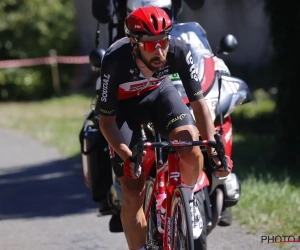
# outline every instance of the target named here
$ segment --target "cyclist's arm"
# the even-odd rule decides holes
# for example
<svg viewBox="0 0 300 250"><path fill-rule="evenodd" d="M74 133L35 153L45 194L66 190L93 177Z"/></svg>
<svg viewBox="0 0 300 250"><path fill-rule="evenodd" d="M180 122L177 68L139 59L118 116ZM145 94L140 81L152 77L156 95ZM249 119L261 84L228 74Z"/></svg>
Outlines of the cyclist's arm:
<svg viewBox="0 0 300 250"><path fill-rule="evenodd" d="M202 139L207 140L215 140L214 138L214 134L216 133L212 118L206 102L204 98L202 98L195 101L191 102L190 103L192 107L193 111L196 121L197 127L201 136ZM209 156L215 150L211 148L207 148L208 150Z"/></svg>
<svg viewBox="0 0 300 250"><path fill-rule="evenodd" d="M180 64L178 68L178 73L180 77L188 97L193 110L198 130L203 140L214 140L215 128L212 120L211 115L204 97L202 91L201 84L198 78L195 67L193 62L193 58L188 46L182 43L178 48L176 55L177 56L176 61ZM212 148L208 148L208 152L210 155L213 151Z"/></svg>
<svg viewBox="0 0 300 250"><path fill-rule="evenodd" d="M118 67L115 59L109 56L105 56L102 61L101 78L101 84L100 93L97 101L96 108L96 112L100 114L100 121L99 123L100 129L109 144L124 161L133 154L130 150L125 143L124 139L117 125L116 120L117 111L118 103L118 94L119 80L116 71Z"/></svg>
<svg viewBox="0 0 300 250"><path fill-rule="evenodd" d="M115 116L102 116L101 114L100 119L100 129L109 144L116 152L122 159L124 161L129 157L133 154L125 143L122 135L119 130L115 119L117 117Z"/></svg>

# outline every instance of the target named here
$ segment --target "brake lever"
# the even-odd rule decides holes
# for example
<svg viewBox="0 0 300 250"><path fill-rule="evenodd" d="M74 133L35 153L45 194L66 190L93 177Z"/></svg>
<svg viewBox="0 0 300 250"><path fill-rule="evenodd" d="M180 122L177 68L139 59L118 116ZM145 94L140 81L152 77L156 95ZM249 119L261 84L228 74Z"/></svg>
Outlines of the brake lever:
<svg viewBox="0 0 300 250"><path fill-rule="evenodd" d="M224 167L224 169L227 173L229 168L228 166L225 154L225 148L222 140L222 136L218 133L217 132L214 136L216 143L216 151L218 155L219 159L221 163L221 166L219 167Z"/></svg>
<svg viewBox="0 0 300 250"><path fill-rule="evenodd" d="M130 157L130 161L135 163L134 170L134 175L137 177L139 177L138 171L139 167L142 163L144 147L144 143L146 140L146 138L140 138L137 144L137 145L134 146L132 150L132 156Z"/></svg>

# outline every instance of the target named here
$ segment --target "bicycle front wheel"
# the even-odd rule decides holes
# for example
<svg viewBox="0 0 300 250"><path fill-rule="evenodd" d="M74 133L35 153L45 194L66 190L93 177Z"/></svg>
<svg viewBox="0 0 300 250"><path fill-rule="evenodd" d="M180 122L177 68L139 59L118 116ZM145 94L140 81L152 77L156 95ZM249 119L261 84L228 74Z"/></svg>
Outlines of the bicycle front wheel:
<svg viewBox="0 0 300 250"><path fill-rule="evenodd" d="M156 212L157 214L156 207L156 194L155 192L152 202L150 210L150 213L147 222L147 234L146 239L148 246L150 246L154 249L156 249L158 245L162 244L161 243L158 238L159 233L157 229L157 225ZM154 187L154 181L152 178L148 178L150 179L146 182L146 188L144 204L144 213L146 213L147 208L148 208L151 196L152 191Z"/></svg>
<svg viewBox="0 0 300 250"><path fill-rule="evenodd" d="M172 197L171 208L171 250L194 250L194 244L192 226L190 207L188 198L185 195L182 186L174 189ZM167 226L169 226L169 222L167 220Z"/></svg>

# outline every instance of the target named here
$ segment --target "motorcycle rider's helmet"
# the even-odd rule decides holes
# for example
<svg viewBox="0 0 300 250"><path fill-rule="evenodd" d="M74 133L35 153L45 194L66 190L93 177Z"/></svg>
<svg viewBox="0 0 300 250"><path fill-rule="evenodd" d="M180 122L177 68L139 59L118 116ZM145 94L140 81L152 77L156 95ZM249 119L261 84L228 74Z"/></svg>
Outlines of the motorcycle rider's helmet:
<svg viewBox="0 0 300 250"><path fill-rule="evenodd" d="M172 19L172 10L173 4L172 0L152 0L148 1L134 0L127 0L127 14L129 14L133 11L139 8L149 5L161 8L166 12L171 19Z"/></svg>
<svg viewBox="0 0 300 250"><path fill-rule="evenodd" d="M172 22L170 18L166 12L162 9L157 7L151 6L145 6L137 9L129 14L125 19L124 30L125 28L125 34L129 37L133 37L137 39L143 36L158 36L164 34L168 35L172 29Z"/></svg>

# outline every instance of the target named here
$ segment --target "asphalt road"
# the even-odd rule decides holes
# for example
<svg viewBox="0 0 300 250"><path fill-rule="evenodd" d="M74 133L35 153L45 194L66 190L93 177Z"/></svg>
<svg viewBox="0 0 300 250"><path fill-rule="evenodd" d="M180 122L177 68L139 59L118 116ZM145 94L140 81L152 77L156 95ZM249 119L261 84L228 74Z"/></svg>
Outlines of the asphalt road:
<svg viewBox="0 0 300 250"><path fill-rule="evenodd" d="M89 249L94 250L103 249L126 250L126 242L123 233L112 234L108 230L109 216L98 217L96 205L92 200L88 189L84 186L83 181L80 162L78 159L64 159L56 149L12 131L0 129L0 250L72 250ZM263 250L274 250L279 249L269 244L262 244L259 236L247 235L235 222L232 226L224 228L219 227L212 232L208 239L209 250L242 250L258 249Z"/></svg>

